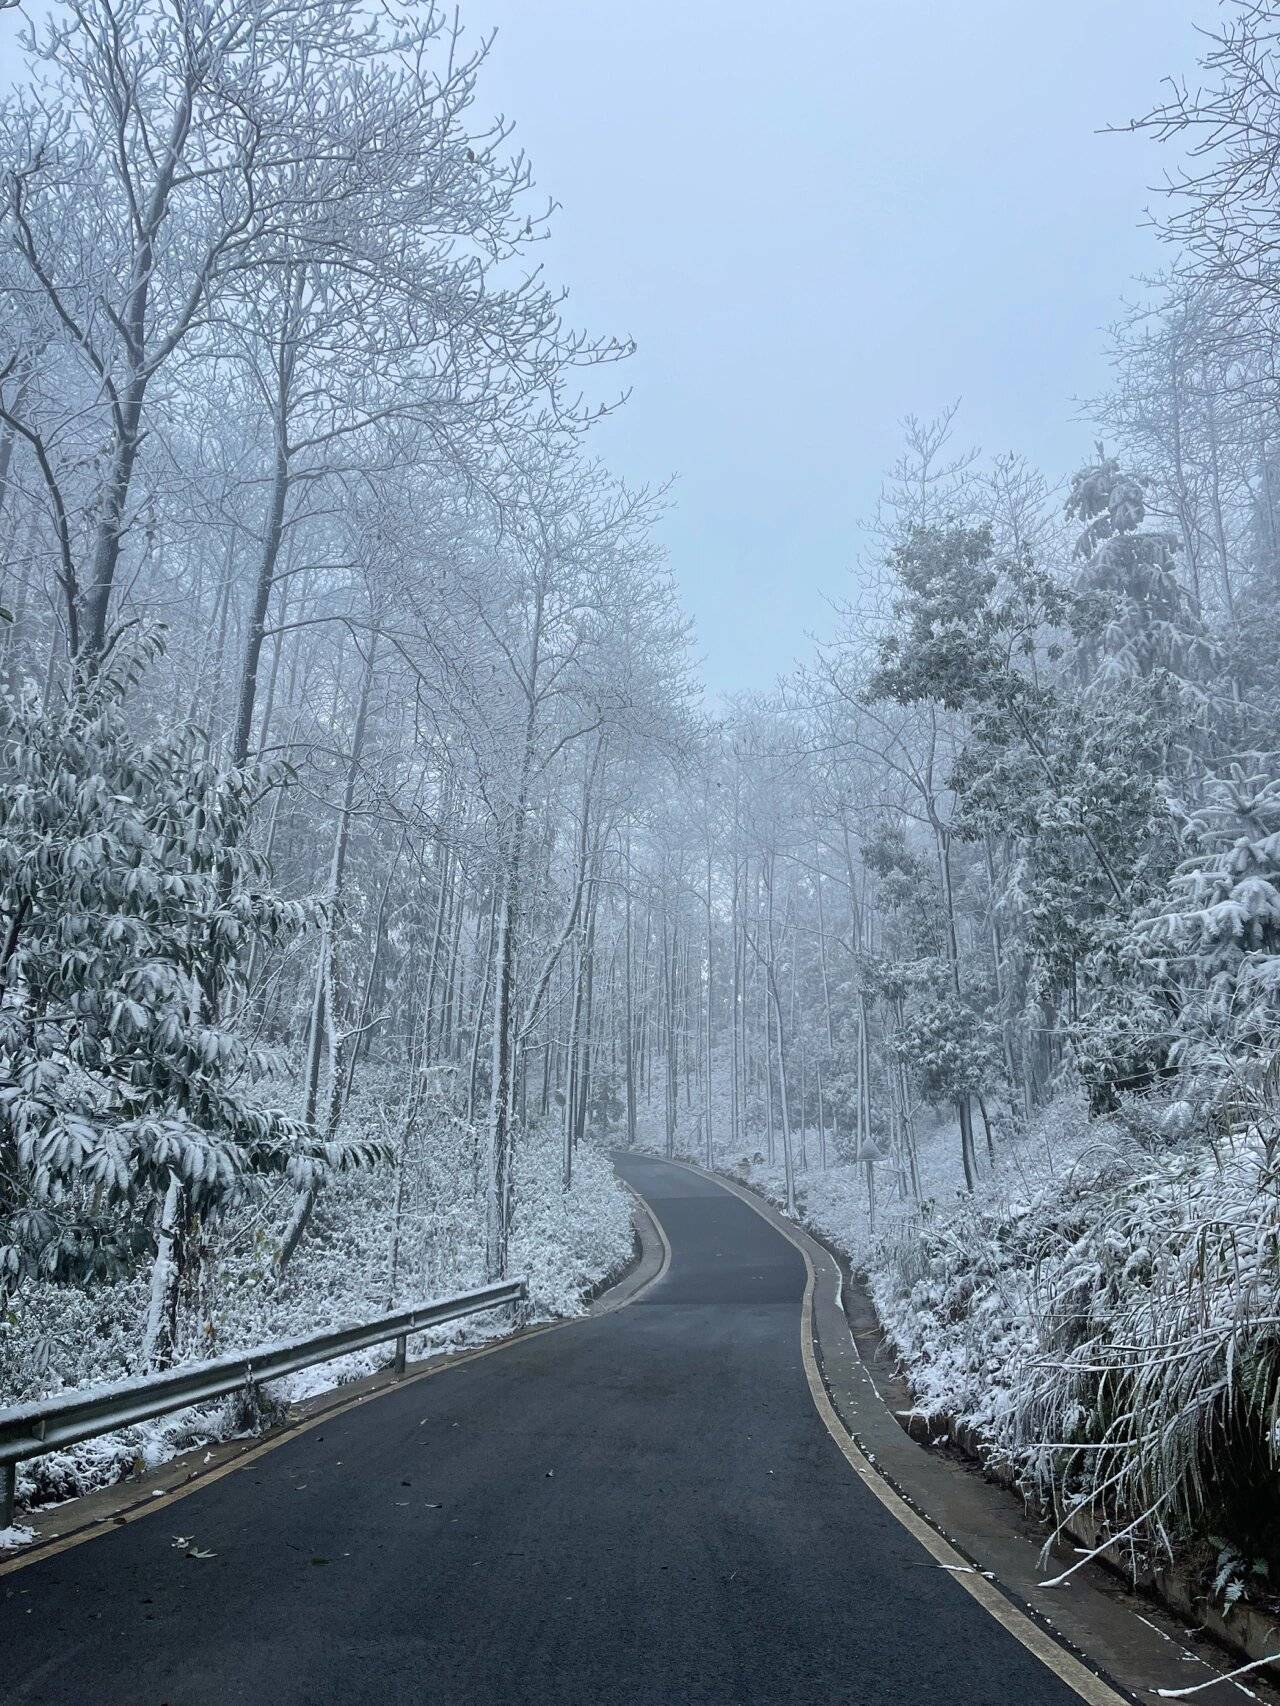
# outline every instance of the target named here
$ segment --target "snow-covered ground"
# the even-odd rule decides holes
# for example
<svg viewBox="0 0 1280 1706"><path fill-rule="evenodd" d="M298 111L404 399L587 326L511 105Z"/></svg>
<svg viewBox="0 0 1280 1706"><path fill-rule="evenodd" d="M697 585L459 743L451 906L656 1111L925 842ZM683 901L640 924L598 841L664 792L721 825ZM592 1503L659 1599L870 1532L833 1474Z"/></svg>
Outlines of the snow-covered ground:
<svg viewBox="0 0 1280 1706"><path fill-rule="evenodd" d="M456 1124L436 1130L407 1169L396 1280L392 1283L396 1180L389 1169L337 1178L322 1193L310 1228L283 1280L275 1279L271 1204L244 1214L202 1245L198 1288L183 1301L183 1360L196 1360L372 1317L397 1305L467 1289L484 1283L484 1218L480 1171ZM528 1279L532 1319L576 1315L589 1288L625 1263L632 1246L631 1202L603 1152L587 1147L578 1154L572 1191L561 1191L559 1134L534 1132L520 1142L511 1271ZM24 1289L0 1318L0 1406L134 1376L140 1371L149 1279L145 1266L130 1278L88 1289L43 1285ZM19 1469L19 1499L47 1503L81 1494L206 1442L248 1431L263 1421L239 1396L143 1424L29 1461ZM285 1405L364 1376L388 1363L388 1346L308 1369L271 1384L265 1395L266 1418ZM411 1342L411 1356L480 1341L503 1330L501 1324L483 1316L446 1325ZM7 1530L0 1544L17 1544L26 1534Z"/></svg>

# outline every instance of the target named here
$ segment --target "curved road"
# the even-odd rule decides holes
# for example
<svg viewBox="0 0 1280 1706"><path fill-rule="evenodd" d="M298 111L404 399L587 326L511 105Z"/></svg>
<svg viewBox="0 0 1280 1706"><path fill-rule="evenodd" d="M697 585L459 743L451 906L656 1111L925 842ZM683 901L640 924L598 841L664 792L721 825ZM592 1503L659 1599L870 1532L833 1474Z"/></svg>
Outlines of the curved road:
<svg viewBox="0 0 1280 1706"><path fill-rule="evenodd" d="M627 1307L510 1345L334 1417L166 1509L0 1578L0 1700L132 1706L383 1702L591 1706L637 1703L945 1703L949 1706L1078 1706L1078 1698L937 1566L854 1474L816 1413L802 1366L799 1324L806 1274L800 1253L743 1201L686 1170L630 1155L620 1168L651 1204L673 1247L670 1271ZM172 1544L179 1532L215 1557L188 1561Z"/></svg>

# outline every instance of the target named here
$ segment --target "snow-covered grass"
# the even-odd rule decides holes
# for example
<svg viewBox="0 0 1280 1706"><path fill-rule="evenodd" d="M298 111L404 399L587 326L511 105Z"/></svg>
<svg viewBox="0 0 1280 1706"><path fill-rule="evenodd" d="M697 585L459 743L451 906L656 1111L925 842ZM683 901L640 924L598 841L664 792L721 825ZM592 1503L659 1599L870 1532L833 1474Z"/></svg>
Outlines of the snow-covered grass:
<svg viewBox="0 0 1280 1706"><path fill-rule="evenodd" d="M922 1203L900 1200L890 1168L877 1168L875 1225L870 1220L865 1169L840 1162L820 1171L811 1135L808 1168L796 1167L796 1207L807 1225L846 1252L861 1271L922 1412L966 1424L984 1437L1029 1493L1056 1512L1087 1504L1112 1536L1125 1534L1135 1564L1179 1557L1201 1564L1228 1601L1243 1590L1261 1598L1280 1567L1280 1176L1273 1144L1258 1130L1217 1138L1184 1129L1171 1136L1155 1110L1136 1105L1115 1120L1091 1120L1080 1094L1067 1094L1046 1108L1028 1131L1001 1133L993 1162L980 1154L980 1181L972 1197L963 1190L957 1130L943 1122L918 1139ZM738 1155L720 1142L715 1163L781 1205L786 1196L780 1159L769 1165L760 1146ZM696 1123L680 1120L675 1152L698 1162L706 1159ZM663 1151L660 1109L640 1127L645 1147Z"/></svg>
<svg viewBox="0 0 1280 1706"><path fill-rule="evenodd" d="M1280 1568L1280 1193L1275 1152L1255 1130L1228 1138L1121 1157L1099 1171L1090 1189L1074 1188L1054 1216L1042 1214L1030 1252L1039 1258L1035 1352L1023 1365L996 1433L1030 1484L1088 1502L1118 1532L1134 1524L1139 1547L1168 1557L1195 1541L1238 1552L1261 1578Z"/></svg>
<svg viewBox="0 0 1280 1706"><path fill-rule="evenodd" d="M390 1168L338 1177L321 1194L309 1231L282 1280L275 1273L280 1214L267 1198L200 1242L197 1278L182 1300L182 1361L193 1361L368 1318L396 1305L471 1288L484 1282L484 1207L479 1133L444 1118L429 1129L407 1159L394 1286L396 1178ZM632 1246L631 1202L603 1151L588 1147L578 1152L572 1190L561 1190L559 1133L534 1130L522 1136L517 1154L511 1269L528 1279L532 1320L575 1315L589 1289L625 1263ZM130 1377L140 1372L149 1278L145 1266L128 1278L87 1289L48 1285L26 1287L0 1316L0 1406ZM19 1498L37 1505L71 1497L157 1464L195 1446L259 1428L291 1404L386 1366L390 1348L375 1348L286 1376L250 1402L242 1395L149 1422L29 1461L19 1471ZM411 1342L412 1356L480 1341L506 1329L495 1318L481 1316L443 1326Z"/></svg>
<svg viewBox="0 0 1280 1706"><path fill-rule="evenodd" d="M1219 1591L1262 1590L1280 1562L1280 1203L1274 1153L1256 1130L1214 1140L1193 1132L1171 1141L1144 1109L1117 1120L1089 1121L1077 1098L1052 1105L969 1197L932 1202L870 1240L845 1218L843 1239L863 1265L877 1309L925 1411L965 1422L985 1436L1026 1490L1058 1512L1085 1504L1112 1535L1124 1537L1134 1566L1190 1557L1218 1577ZM1233 1556L1241 1569L1222 1578L1222 1560Z"/></svg>

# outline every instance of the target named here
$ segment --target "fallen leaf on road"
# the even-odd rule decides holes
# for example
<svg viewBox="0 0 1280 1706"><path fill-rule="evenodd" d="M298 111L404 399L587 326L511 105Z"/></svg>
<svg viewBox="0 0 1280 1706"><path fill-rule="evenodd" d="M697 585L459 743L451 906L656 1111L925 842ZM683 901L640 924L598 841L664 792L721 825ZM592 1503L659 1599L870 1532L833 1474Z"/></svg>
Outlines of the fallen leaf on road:
<svg viewBox="0 0 1280 1706"><path fill-rule="evenodd" d="M173 1538L173 1548L182 1552L187 1559L206 1560L218 1556L213 1551L205 1550L195 1546L193 1537L178 1535Z"/></svg>

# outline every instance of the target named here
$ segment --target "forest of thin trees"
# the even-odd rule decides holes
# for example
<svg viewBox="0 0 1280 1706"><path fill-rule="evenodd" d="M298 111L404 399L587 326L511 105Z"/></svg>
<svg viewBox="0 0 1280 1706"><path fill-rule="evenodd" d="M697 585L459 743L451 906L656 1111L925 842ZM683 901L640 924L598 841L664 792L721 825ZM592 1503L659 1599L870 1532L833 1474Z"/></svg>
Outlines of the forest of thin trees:
<svg viewBox="0 0 1280 1706"><path fill-rule="evenodd" d="M1081 422L1088 461L1059 487L1017 456L966 451L961 417L912 420L833 633L773 690L708 711L690 631L654 531L668 496L626 486L595 460L591 424L620 403L630 344L572 328L537 256L552 213L506 130L485 123L485 46L440 11L301 0L76 0L30 34L28 76L0 108L0 1276L8 1295L147 1272L146 1360L184 1355L207 1241L255 1216L282 1282L335 1181L357 1169L385 1177L389 1228L405 1153L428 1122L470 1153L487 1272L509 1271L517 1158L532 1131L557 1133L559 1189L571 1192L582 1145L597 1139L778 1161L793 1207L796 1177L838 1158L863 1165L871 1205L919 1203L921 1126L950 1121L968 1187L1064 1084L1082 1085L1098 1113L1137 1103L1168 1133L1214 1139L1272 1096L1280 983L1279 216L1268 164L1280 138L1271 5L1234 6L1208 52L1203 93L1179 93L1146 120L1187 167L1162 205L1169 269L1114 332L1114 383Z"/></svg>

